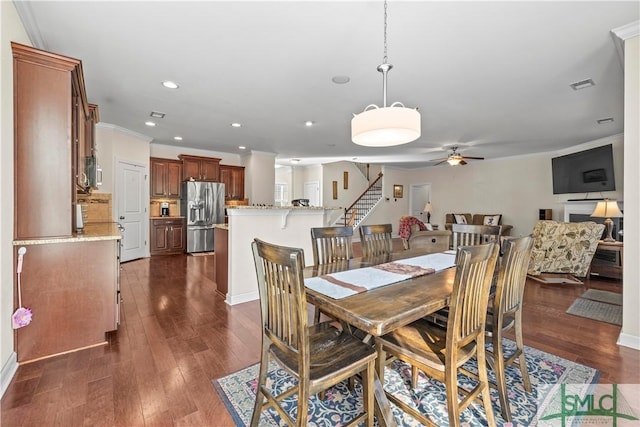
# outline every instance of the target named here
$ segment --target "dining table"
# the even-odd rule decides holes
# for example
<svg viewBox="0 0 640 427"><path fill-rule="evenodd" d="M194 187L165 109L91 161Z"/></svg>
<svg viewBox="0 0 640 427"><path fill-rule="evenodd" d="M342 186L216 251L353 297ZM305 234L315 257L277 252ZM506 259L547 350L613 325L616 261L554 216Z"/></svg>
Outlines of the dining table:
<svg viewBox="0 0 640 427"><path fill-rule="evenodd" d="M306 267L304 272L307 301L317 307L325 314L366 334L364 340L369 341L435 312L447 306L452 292L455 275L455 252L451 251L443 253L451 257L450 267L426 274L420 275L386 285L363 291L344 297L334 298L307 285L308 279L326 277L339 273L416 259L427 254L423 251L411 249L380 256L355 258L317 266ZM397 425L383 387L376 372L374 381L375 409L379 424L385 426L393 426Z"/></svg>

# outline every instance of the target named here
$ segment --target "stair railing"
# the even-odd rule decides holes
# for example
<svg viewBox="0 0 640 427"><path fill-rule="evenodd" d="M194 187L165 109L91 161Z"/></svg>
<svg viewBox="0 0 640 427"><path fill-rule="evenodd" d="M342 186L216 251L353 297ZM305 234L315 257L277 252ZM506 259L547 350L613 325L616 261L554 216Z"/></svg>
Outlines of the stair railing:
<svg viewBox="0 0 640 427"><path fill-rule="evenodd" d="M356 205L371 189L373 187L380 181L383 175L381 171L377 177L363 192L349 207L344 209L344 225L347 226L350 221L349 218L352 211ZM354 218L357 213L353 213Z"/></svg>

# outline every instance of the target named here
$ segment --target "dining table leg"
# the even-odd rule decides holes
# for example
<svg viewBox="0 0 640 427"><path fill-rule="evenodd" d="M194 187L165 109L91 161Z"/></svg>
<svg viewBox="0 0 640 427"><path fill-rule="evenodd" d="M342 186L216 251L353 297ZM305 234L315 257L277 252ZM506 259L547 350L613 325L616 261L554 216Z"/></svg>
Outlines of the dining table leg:
<svg viewBox="0 0 640 427"><path fill-rule="evenodd" d="M396 427L397 425L391 407L384 390L383 385L379 378L377 370L374 375L375 415L378 420L379 427Z"/></svg>

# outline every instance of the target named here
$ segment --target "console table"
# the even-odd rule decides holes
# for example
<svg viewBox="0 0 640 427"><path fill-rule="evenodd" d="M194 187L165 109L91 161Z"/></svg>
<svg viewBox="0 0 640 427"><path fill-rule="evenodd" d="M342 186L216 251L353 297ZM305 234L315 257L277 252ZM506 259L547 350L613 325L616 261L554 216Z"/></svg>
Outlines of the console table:
<svg viewBox="0 0 640 427"><path fill-rule="evenodd" d="M621 280L623 275L623 242L605 242L601 240L598 244L597 250L591 263L590 274L605 277L617 279Z"/></svg>

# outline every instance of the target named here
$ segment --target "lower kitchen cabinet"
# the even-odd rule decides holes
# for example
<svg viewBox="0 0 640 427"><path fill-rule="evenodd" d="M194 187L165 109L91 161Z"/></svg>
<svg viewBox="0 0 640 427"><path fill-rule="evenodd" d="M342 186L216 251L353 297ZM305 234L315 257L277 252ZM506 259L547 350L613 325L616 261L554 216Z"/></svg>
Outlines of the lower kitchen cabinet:
<svg viewBox="0 0 640 427"><path fill-rule="evenodd" d="M115 239L88 241L71 241L60 243L38 243L26 245L21 278L22 305L31 309L33 316L31 323L15 331L16 350L18 362L27 362L89 347L106 344L105 333L117 329L119 318L119 269L118 248L121 241ZM14 250L14 261L17 257L20 245L15 245Z"/></svg>
<svg viewBox="0 0 640 427"><path fill-rule="evenodd" d="M183 218L164 218L160 219L151 219L150 242L150 255L162 255L184 253L186 245L186 236L185 223Z"/></svg>

